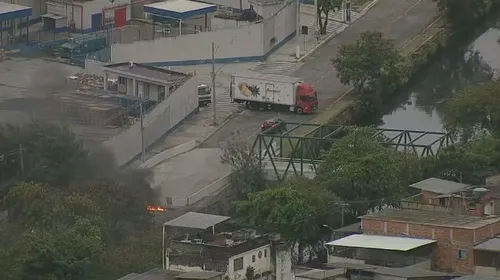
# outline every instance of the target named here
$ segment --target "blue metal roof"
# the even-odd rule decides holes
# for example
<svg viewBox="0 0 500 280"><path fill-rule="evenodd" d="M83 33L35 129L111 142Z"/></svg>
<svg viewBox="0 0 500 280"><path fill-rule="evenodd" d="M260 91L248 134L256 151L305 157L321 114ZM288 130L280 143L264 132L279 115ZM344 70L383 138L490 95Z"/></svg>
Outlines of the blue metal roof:
<svg viewBox="0 0 500 280"><path fill-rule="evenodd" d="M3 21L15 19L28 17L32 15L32 8L30 7L2 2L0 2L0 21Z"/></svg>
<svg viewBox="0 0 500 280"><path fill-rule="evenodd" d="M188 0L168 0L170 1L161 2L152 4L144 5L144 12L152 14L154 16L176 19L181 20L185 20L195 16L202 15L208 13L215 12L217 9L216 5L199 2Z"/></svg>

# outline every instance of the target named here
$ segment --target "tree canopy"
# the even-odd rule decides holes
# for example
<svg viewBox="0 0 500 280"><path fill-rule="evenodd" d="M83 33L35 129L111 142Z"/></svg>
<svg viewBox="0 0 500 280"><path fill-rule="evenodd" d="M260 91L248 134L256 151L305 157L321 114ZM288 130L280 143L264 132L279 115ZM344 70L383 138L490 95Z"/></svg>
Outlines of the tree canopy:
<svg viewBox="0 0 500 280"><path fill-rule="evenodd" d="M341 9L343 0L318 0L317 3L317 16L320 32L320 34L325 34L327 33L327 29L329 13L331 11L339 10Z"/></svg>
<svg viewBox="0 0 500 280"><path fill-rule="evenodd" d="M497 95L500 90L500 81L491 81L475 86L468 87L460 91L447 102L444 117L445 125L447 130L461 137L461 141L466 141L479 135L484 133L488 133L496 136L500 136L500 111L497 109L500 108L500 97Z"/></svg>
<svg viewBox="0 0 500 280"><path fill-rule="evenodd" d="M342 83L352 85L357 93L362 94L360 100L378 109L385 98L395 90L401 83L405 76L403 60L397 49L392 41L384 38L380 32L376 31L364 31L354 44L344 45L340 48L336 56L332 61L335 68Z"/></svg>
<svg viewBox="0 0 500 280"><path fill-rule="evenodd" d="M79 139L66 128L47 124L32 123L24 126L0 126L0 187L0 214L8 213L6 220L0 218L0 279L12 280L23 279L48 279L52 280L117 278L127 271L144 268L149 264L159 262L158 252L151 250L147 252L132 249L133 244L154 245L158 244L158 240L151 237L150 231L159 236L160 231L155 228L151 214L147 212L146 206L155 202L155 196L146 179L149 173L144 171L120 170L114 163L110 154L104 151L87 152ZM116 266L125 270L117 271L109 268ZM121 259L115 256L121 251Z"/></svg>
<svg viewBox="0 0 500 280"><path fill-rule="evenodd" d="M290 244L299 243L300 245L313 244L321 237L321 233L325 231L322 225L329 224L329 219L335 216L334 214L339 207L335 204L336 200L334 196L326 190L315 184L309 180L304 178L296 181L286 181L278 186L254 193L249 194L248 200L238 201L236 205L237 212L241 218L242 222L270 232L278 232L284 240L290 242Z"/></svg>
<svg viewBox="0 0 500 280"><path fill-rule="evenodd" d="M387 204L397 204L403 195L407 194L407 187L413 181L420 179L418 160L415 156L397 152L382 144L385 139L381 137L374 137L375 132L370 129L358 128L352 130L345 136L334 143L330 151L324 155L324 162L321 166L317 180L323 184L332 192L350 205L350 209L354 215L364 214L368 210L383 206Z"/></svg>
<svg viewBox="0 0 500 280"><path fill-rule="evenodd" d="M476 26L480 22L484 20L488 14L500 8L498 1L492 0L434 0L438 2L438 7L444 12L449 23L453 28L456 31L461 33L470 31L471 27Z"/></svg>

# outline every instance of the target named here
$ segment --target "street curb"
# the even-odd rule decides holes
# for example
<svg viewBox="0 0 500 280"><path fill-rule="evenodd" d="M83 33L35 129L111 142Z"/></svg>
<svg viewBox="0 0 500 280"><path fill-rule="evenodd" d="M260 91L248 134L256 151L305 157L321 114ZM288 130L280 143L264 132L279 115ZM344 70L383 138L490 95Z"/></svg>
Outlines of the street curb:
<svg viewBox="0 0 500 280"><path fill-rule="evenodd" d="M222 128L237 115L240 113L238 112L236 112L232 114L212 132L207 136L199 143L196 146L196 148L199 148L205 141L211 137Z"/></svg>
<svg viewBox="0 0 500 280"><path fill-rule="evenodd" d="M297 62L301 62L307 58L332 39L340 33L344 31L349 25L347 25L336 31L336 32L329 35L321 42L303 55L302 57L297 60ZM368 11L380 1L381 0L374 0L369 4L360 12L360 16L355 20L357 20L366 14L367 10Z"/></svg>

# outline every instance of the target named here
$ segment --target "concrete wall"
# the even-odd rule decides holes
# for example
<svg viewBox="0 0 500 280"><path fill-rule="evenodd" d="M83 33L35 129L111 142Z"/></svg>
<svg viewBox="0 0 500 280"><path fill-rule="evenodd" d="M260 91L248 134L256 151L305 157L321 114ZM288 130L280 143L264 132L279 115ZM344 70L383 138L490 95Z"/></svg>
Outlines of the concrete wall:
<svg viewBox="0 0 500 280"><path fill-rule="evenodd" d="M181 122L184 118L192 113L198 107L197 94L197 81L195 77L191 77L181 86L163 101L159 104L148 114L144 117L144 135L146 148L163 136ZM108 147L114 153L115 159L120 166L124 165L128 163L141 153L141 142L140 123L138 122L126 130L112 138L104 142L104 146Z"/></svg>
<svg viewBox="0 0 500 280"><path fill-rule="evenodd" d="M127 44L112 44L111 59L114 62L133 61L143 63L149 63L160 66L196 65L211 62L211 45L213 41L217 44L216 63L225 63L239 61L257 61L265 59L268 54L294 36L296 28L297 13L295 1L280 5L280 9L276 6L269 6L274 13L272 17L260 23L232 29L221 29L211 32L204 32L174 37L156 39L151 41L140 41Z"/></svg>
<svg viewBox="0 0 500 280"><path fill-rule="evenodd" d="M276 280L287 280L292 279L292 273L291 269L292 263L292 257L291 250L290 246L283 244L276 246L276 253L275 268Z"/></svg>
<svg viewBox="0 0 500 280"><path fill-rule="evenodd" d="M206 0L202 2L205 2L213 4L220 6L229 7L235 9L248 9L249 7L248 0Z"/></svg>
<svg viewBox="0 0 500 280"><path fill-rule="evenodd" d="M268 272L272 271L273 266L271 256L271 245L266 245L229 258L227 275L228 275L230 279L241 279L245 278L246 269L250 266L255 269L255 274L261 274L264 272ZM234 269L234 261L239 258L243 258L243 269L236 271ZM239 273L239 277L235 276Z"/></svg>
<svg viewBox="0 0 500 280"><path fill-rule="evenodd" d="M262 56L262 38L261 25L255 24L243 28L219 30L214 32L205 32L174 37L165 38L149 41L140 41L129 44L116 44L112 45L111 58L113 62L132 61L144 63L156 63L167 62L171 65L193 64L197 64L204 61L210 62L211 56L211 46L212 42L216 42L217 47L216 56L219 59L241 57L252 58Z"/></svg>
<svg viewBox="0 0 500 280"><path fill-rule="evenodd" d="M267 5L263 7L264 18L269 18L263 22L264 33L263 38L264 54L268 53L284 41L292 34L296 31L297 21L297 5L295 1L293 1L283 8L284 4L278 5Z"/></svg>
<svg viewBox="0 0 500 280"><path fill-rule="evenodd" d="M104 76L104 73L102 69L103 64L102 62L90 59L85 59L85 71L87 74L91 74L100 76Z"/></svg>

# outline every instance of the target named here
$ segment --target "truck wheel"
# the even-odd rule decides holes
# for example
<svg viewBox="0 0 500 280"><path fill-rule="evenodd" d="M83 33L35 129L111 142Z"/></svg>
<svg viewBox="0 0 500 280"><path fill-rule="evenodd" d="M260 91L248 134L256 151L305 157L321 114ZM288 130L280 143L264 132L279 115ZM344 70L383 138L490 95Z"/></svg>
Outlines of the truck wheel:
<svg viewBox="0 0 500 280"><path fill-rule="evenodd" d="M296 109L296 113L299 114L303 114L303 109L301 107L297 107Z"/></svg>
<svg viewBox="0 0 500 280"><path fill-rule="evenodd" d="M257 105L253 103L255 102L247 102L247 108L250 110L254 110L256 106L254 105Z"/></svg>

